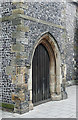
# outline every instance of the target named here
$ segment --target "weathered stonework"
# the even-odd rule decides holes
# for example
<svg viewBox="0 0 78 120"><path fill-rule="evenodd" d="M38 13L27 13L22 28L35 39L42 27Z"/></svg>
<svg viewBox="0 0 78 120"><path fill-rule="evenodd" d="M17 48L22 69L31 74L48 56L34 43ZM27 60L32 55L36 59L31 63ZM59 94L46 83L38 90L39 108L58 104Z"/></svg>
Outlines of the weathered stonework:
<svg viewBox="0 0 78 120"><path fill-rule="evenodd" d="M23 45L20 43L15 43L17 44L13 44L11 50L13 52L20 52L24 51L24 45Z"/></svg>
<svg viewBox="0 0 78 120"><path fill-rule="evenodd" d="M5 3L7 2L3 3L2 4L2 36L1 34L2 47L1 52L2 50L2 74L2 88L3 86L2 101L4 103L9 103L14 105L14 111L21 114L30 110L33 109L32 96L32 62L35 50L37 46L41 43L46 47L51 59L50 66L50 85L51 99L54 100L61 100L67 98L67 94L65 90L66 82L66 81L73 80L76 76L73 77L74 71L74 60L73 62L74 54L74 47L77 48L74 46L74 19L76 12L76 7L75 5L70 3L57 2L45 3L47 2L42 3L38 3L32 2L34 3L28 2L30 3L16 2ZM56 75L54 71L55 67L55 65L56 67ZM73 6L74 11L70 11ZM77 50L76 52L76 62L77 60ZM53 53L54 57L51 57ZM56 61L56 65L55 64L54 60ZM77 30L76 28L76 32L77 34ZM77 35L76 37L75 39L77 39ZM69 14L72 13L71 15Z"/></svg>
<svg viewBox="0 0 78 120"><path fill-rule="evenodd" d="M24 14L24 10L20 8L18 9L14 9L12 12L12 14Z"/></svg>
<svg viewBox="0 0 78 120"><path fill-rule="evenodd" d="M29 32L29 27L27 26L21 25L17 25L17 31L28 32Z"/></svg>

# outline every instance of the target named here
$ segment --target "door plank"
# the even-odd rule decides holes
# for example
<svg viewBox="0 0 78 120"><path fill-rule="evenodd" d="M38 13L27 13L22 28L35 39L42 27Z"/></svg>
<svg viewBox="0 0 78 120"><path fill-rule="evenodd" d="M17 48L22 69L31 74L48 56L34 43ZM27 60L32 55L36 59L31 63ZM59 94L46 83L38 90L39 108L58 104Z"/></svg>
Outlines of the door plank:
<svg viewBox="0 0 78 120"><path fill-rule="evenodd" d="M32 101L33 103L37 103L39 102L40 104L40 101L43 101L49 98L50 98L50 92L49 77L49 65L50 61L48 53L45 47L41 44L39 45L38 46L35 51L32 63Z"/></svg>

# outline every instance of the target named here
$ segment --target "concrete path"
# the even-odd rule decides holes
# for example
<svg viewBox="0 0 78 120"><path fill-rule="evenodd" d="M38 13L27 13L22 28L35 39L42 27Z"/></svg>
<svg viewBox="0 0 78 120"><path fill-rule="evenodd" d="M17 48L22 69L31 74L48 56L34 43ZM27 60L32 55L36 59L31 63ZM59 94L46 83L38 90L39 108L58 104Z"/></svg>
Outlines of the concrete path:
<svg viewBox="0 0 78 120"><path fill-rule="evenodd" d="M21 115L14 113L7 112L3 111L1 114L1 110L0 113L0 117L1 115L2 114L2 118L76 118L76 86L70 86L72 87L67 87L66 90L68 94L68 99L63 100L59 101L52 101L39 105L35 107L34 108L33 110L27 113Z"/></svg>

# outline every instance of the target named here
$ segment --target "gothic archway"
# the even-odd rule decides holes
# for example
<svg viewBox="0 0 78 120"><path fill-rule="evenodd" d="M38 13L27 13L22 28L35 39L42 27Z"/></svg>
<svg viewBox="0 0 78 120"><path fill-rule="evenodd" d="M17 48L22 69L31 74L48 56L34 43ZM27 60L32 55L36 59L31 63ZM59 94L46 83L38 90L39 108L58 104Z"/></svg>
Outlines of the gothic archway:
<svg viewBox="0 0 78 120"><path fill-rule="evenodd" d="M28 88L30 91L30 99L31 103L29 104L32 104L32 63L34 54L36 49L38 45L43 44L47 50L50 58L50 66L49 68L50 72L49 76L50 80L48 81L50 81L49 85L50 83L50 89L51 99L54 100L60 100L62 99L61 92L62 75L61 74L61 58L59 49L58 45L55 40L49 33L45 33L44 36L43 34L41 38L40 36L40 38L36 44L33 51L31 65L30 75L29 79L30 79L28 82Z"/></svg>
<svg viewBox="0 0 78 120"><path fill-rule="evenodd" d="M50 74L49 76L50 71L49 73L50 69L50 58L47 50L43 43L40 43L37 47L34 54L32 64L32 103L33 101L34 105L37 105L50 99L51 98L50 91L49 78Z"/></svg>

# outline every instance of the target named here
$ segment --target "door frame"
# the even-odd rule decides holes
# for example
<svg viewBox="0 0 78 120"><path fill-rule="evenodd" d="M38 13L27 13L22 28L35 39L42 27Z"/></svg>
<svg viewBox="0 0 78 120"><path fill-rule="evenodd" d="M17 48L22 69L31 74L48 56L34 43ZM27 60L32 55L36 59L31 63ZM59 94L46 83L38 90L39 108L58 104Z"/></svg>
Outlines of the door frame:
<svg viewBox="0 0 78 120"><path fill-rule="evenodd" d="M42 44L39 44L36 48L33 58L32 63L32 74L33 72L32 76L32 91L33 91L33 88L35 91L34 92L37 92L36 90L39 89L39 90L43 91L42 88L43 90L43 88L39 86L43 86L41 84L43 83L46 85L43 85L48 87L44 90L44 91L47 91L43 93L45 94L44 96L42 93L42 96L40 92L41 98L38 98L40 96L36 93L38 96L36 96L36 94L34 97L32 96L32 100L33 102L33 99L35 97L36 102L32 103L35 105L45 102L48 100L49 101L51 97L48 91L50 91L49 79L48 78L44 80L46 81L44 82L43 81L43 77L40 77L39 72L39 70L40 72L42 68L43 70L43 75L42 73L43 76L48 75L46 77L50 76L49 75L50 65L50 57L46 48L44 45L45 44L40 43ZM43 60L44 60L44 56L46 60L49 59L47 60L49 61L45 61L49 63L45 63ZM38 76L35 75L37 74L33 71L37 69L38 67L38 71L36 71ZM34 88L33 84L33 82L35 86L36 84L36 88ZM38 66L37 65L39 66L35 69L34 67ZM33 80L33 74L35 78ZM41 66L38 64L43 64ZM41 60L43 62L40 63ZM36 82L36 78L37 76L37 80ZM37 62L38 57L39 59ZM38 85L39 80L40 82ZM46 53L46 55L43 54ZM45 68L46 65L46 70ZM42 56L42 60L41 59ZM47 71L48 69L48 73ZM45 74L44 72L45 70ZM33 92L32 93L33 96ZM40 99L40 101L38 100ZM43 66L45 67L42 67Z"/></svg>
<svg viewBox="0 0 78 120"><path fill-rule="evenodd" d="M30 109L33 108L32 97L32 62L36 47L41 43L45 46L48 52L50 59L50 89L51 99L54 100L60 100L62 99L61 90L62 79L61 68L61 58L60 51L58 45L56 41L50 33L46 33L42 35L37 41L34 46L33 53L32 52L31 66L29 72L28 87L29 92L30 90L30 100L29 107Z"/></svg>

